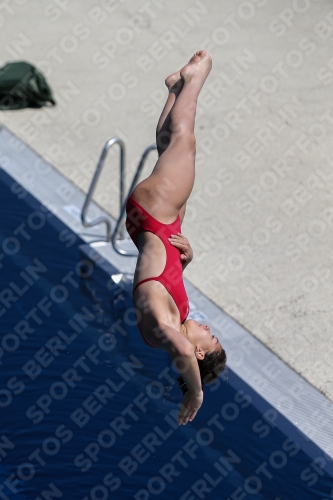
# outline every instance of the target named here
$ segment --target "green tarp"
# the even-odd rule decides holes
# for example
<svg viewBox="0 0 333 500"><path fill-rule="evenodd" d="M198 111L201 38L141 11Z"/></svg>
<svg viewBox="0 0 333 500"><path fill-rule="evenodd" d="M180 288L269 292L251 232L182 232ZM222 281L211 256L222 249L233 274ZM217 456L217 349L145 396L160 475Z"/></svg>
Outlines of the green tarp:
<svg viewBox="0 0 333 500"><path fill-rule="evenodd" d="M52 92L45 78L41 72L32 65L22 61L8 63L0 69L0 110L10 110L28 108L26 107L38 108L45 106L49 102L52 106L56 105Z"/></svg>

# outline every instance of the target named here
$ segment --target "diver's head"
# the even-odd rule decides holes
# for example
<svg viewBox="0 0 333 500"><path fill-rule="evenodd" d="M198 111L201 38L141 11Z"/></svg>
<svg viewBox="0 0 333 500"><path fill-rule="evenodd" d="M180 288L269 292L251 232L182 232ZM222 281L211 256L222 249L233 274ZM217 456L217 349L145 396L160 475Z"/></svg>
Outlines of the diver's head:
<svg viewBox="0 0 333 500"><path fill-rule="evenodd" d="M183 335L187 338L192 345L197 359L201 360L204 359L206 353L211 353L215 351L221 352L222 348L218 338L211 333L210 327L206 324L198 322L192 319L186 320L183 325L184 329Z"/></svg>
<svg viewBox="0 0 333 500"><path fill-rule="evenodd" d="M202 384L208 384L212 382L224 371L227 359L226 354L218 338L211 333L210 327L206 324L198 322L192 319L189 319L182 324L181 332L188 340L191 343L198 362ZM182 376L177 378L177 379L183 394L188 390Z"/></svg>

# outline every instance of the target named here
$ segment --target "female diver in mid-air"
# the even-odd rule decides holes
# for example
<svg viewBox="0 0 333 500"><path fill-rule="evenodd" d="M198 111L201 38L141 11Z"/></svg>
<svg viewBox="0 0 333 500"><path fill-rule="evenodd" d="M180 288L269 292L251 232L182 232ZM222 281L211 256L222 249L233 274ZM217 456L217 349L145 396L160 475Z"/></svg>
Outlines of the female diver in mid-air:
<svg viewBox="0 0 333 500"><path fill-rule="evenodd" d="M218 339L210 333L210 328L191 319L186 320L189 312L189 304L183 281L182 273L193 257L191 246L180 230L185 213L186 202L190 195L194 184L196 143L194 128L197 101L199 93L212 67L211 56L204 50L199 50L180 71L169 76L165 81L169 94L156 129L156 141L159 158L150 176L138 184L129 196L126 207L126 229L139 251L133 286L133 300L139 329L145 342L152 347L161 349L169 353L175 366L182 375L177 378L184 397L178 417L179 426L193 420L203 402L203 384L215 380L225 367L226 354Z"/></svg>

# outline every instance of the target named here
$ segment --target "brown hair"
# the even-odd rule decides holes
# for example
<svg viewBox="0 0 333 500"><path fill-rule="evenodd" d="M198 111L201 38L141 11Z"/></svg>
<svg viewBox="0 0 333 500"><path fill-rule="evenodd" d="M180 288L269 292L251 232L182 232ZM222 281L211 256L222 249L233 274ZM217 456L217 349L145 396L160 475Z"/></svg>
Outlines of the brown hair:
<svg viewBox="0 0 333 500"><path fill-rule="evenodd" d="M203 384L208 384L212 382L225 370L227 358L225 350L224 351L223 347L221 351L215 351L206 353L204 359L197 359L199 367L200 374L202 386L203 391ZM182 376L176 377L183 396L188 390L186 384Z"/></svg>

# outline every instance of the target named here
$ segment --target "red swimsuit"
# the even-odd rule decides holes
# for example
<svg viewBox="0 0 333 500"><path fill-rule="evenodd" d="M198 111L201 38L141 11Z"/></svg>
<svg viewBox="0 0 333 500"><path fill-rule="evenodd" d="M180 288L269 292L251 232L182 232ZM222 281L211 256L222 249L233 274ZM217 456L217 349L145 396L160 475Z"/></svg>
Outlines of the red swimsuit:
<svg viewBox="0 0 333 500"><path fill-rule="evenodd" d="M189 303L184 284L182 274L182 265L180 259L180 251L167 240L171 235L181 232L180 219L179 215L173 223L169 224L165 224L158 221L151 215L130 195L126 207L127 216L126 221L126 228L135 245L137 246L137 237L141 231L149 231L158 236L162 241L166 250L166 263L163 271L158 277L151 277L143 280L138 283L133 290L133 294L137 287L144 282L152 280L159 281L167 290L173 298L179 311L181 324L185 321L189 312ZM146 341L139 327L140 332L146 343L152 347L156 347Z"/></svg>

